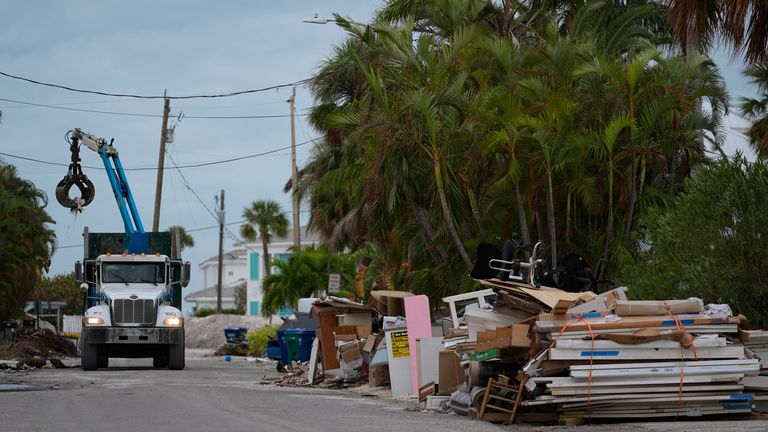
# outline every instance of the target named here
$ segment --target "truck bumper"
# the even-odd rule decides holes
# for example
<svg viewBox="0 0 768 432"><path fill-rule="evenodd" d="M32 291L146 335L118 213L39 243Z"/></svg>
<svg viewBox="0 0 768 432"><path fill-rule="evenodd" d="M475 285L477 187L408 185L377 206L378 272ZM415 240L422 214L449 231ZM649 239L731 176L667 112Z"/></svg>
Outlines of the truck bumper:
<svg viewBox="0 0 768 432"><path fill-rule="evenodd" d="M155 328L133 327L90 327L87 328L88 334L88 343L104 344L178 344L181 340L182 328Z"/></svg>

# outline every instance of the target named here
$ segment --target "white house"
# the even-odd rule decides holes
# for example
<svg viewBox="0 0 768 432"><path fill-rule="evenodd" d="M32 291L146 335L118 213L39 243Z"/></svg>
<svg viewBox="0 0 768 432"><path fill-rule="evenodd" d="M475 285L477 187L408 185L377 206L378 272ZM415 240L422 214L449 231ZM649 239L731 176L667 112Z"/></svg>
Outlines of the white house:
<svg viewBox="0 0 768 432"><path fill-rule="evenodd" d="M246 282L248 275L247 250L241 247L224 253L222 261L223 265L222 282L222 308L234 308L234 287ZM218 254L200 263L198 267L203 273L203 290L191 293L184 297L185 303L194 303L185 306L184 314L188 314L201 307L209 307L216 308L218 279Z"/></svg>
<svg viewBox="0 0 768 432"><path fill-rule="evenodd" d="M247 266L248 270L247 291L247 309L246 313L249 315L259 315L261 303L263 298L263 292L261 284L265 274L262 253L262 245L260 239L258 241L244 245L240 244L244 251L247 251ZM268 246L268 250L270 258L284 260L292 253L289 249L293 247L293 231L289 230L286 236L282 237L273 237ZM310 246L320 244L320 238L316 233L306 231L306 227L302 227L300 238L300 242L301 246Z"/></svg>

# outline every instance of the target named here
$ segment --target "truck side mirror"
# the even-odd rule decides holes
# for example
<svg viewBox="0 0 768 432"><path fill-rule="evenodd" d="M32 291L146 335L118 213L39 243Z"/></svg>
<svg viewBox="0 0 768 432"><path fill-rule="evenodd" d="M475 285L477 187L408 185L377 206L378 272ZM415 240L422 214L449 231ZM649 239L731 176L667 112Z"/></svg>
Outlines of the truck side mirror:
<svg viewBox="0 0 768 432"><path fill-rule="evenodd" d="M83 278L82 275L82 262L78 261L75 262L75 267L74 272L75 282L78 283L82 282Z"/></svg>
<svg viewBox="0 0 768 432"><path fill-rule="evenodd" d="M190 282L191 266L190 261L189 263L188 261L183 263L181 271L181 286L184 287L188 286L189 282Z"/></svg>
<svg viewBox="0 0 768 432"><path fill-rule="evenodd" d="M86 292L88 291L89 287L90 286L86 283L81 283L80 286L81 291Z"/></svg>

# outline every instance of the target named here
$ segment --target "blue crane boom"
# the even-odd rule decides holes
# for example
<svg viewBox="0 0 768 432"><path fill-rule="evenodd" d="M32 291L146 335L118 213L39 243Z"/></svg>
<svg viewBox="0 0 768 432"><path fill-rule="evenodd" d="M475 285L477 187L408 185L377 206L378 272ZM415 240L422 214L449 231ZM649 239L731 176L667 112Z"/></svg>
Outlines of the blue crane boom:
<svg viewBox="0 0 768 432"><path fill-rule="evenodd" d="M113 140L108 143L105 139L96 137L79 129L74 129L69 137L71 145L72 159L68 173L57 186L56 195L58 202L63 206L79 212L93 200L94 194L94 188L92 183L83 173L80 165L79 148L80 143L99 154L105 168L124 226L126 235L142 243L139 239L144 237L145 231L121 162L118 152L112 144ZM72 187L77 187L81 193L81 197L69 198L69 192ZM139 247L138 243L133 245Z"/></svg>

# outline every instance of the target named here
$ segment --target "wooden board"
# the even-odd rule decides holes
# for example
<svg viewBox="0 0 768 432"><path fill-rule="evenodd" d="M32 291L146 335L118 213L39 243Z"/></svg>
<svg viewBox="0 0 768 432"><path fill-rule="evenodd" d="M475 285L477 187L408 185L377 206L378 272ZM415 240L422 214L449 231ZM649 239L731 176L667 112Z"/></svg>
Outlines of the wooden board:
<svg viewBox="0 0 768 432"><path fill-rule="evenodd" d="M666 348L679 349L680 343L673 340L659 340L651 342L634 344L625 344L619 343L609 340L601 340L564 339L556 341L555 347L562 349L580 349L589 350L593 348L602 350L615 349L651 349ZM709 338L700 337L693 340L693 344L696 348L713 347L726 347L726 341L725 337Z"/></svg>
<svg viewBox="0 0 768 432"><path fill-rule="evenodd" d="M744 358L745 355L743 346L730 346L728 347L704 348L699 348L695 350L687 349L671 348L663 348L651 350L623 349L590 350L566 349L552 348L549 352L549 360L581 360L593 358L601 359L622 360L637 360L646 359L650 360L663 359L720 359L733 358L735 359Z"/></svg>
<svg viewBox="0 0 768 432"><path fill-rule="evenodd" d="M569 378L565 380L561 381L560 380L547 384L547 388L582 388L586 389L588 386L592 388L601 387L644 385L679 384L681 380L680 377L662 377L658 378L645 378L597 381L593 381L589 384L582 380L576 380ZM717 374L719 375L695 376L684 376L682 380L684 384L691 383L727 383L732 382L737 383L743 378L743 374Z"/></svg>
<svg viewBox="0 0 768 432"><path fill-rule="evenodd" d="M660 327L667 329L676 329L676 321L667 315L660 316L633 316L623 317L618 321L613 321L605 317L586 318L592 330L619 329L633 328ZM590 331L586 323L582 321L576 321L572 319L555 319L559 316L542 313L536 323L536 330L542 332L560 332L567 323L568 325L564 332L583 331ZM684 327L695 325L728 324L738 324L739 321L731 317L722 317L684 314L676 316Z"/></svg>
<svg viewBox="0 0 768 432"><path fill-rule="evenodd" d="M335 343L334 332L337 326L337 321L335 312L332 308L318 313L318 337L320 341L321 357L324 372L333 369L338 369L340 366L336 353L336 347Z"/></svg>
<svg viewBox="0 0 768 432"><path fill-rule="evenodd" d="M730 398L734 400L753 400L753 394L698 392L696 393L684 393L681 399L678 392L667 392L669 393L652 394L616 394L584 396L541 398L523 402L523 406L533 406L553 404L563 404L568 403L572 404L589 402L595 403L607 401L617 404L635 404L653 402L664 402L681 400L684 401L715 401L726 400Z"/></svg>
<svg viewBox="0 0 768 432"><path fill-rule="evenodd" d="M609 394L613 395L626 394L634 395L640 393L658 393L679 392L679 384L666 384L668 385L650 386L636 386L610 387L594 387L589 390L585 388L554 388L550 389L553 396L572 396ZM744 386L737 384L707 384L701 385L693 384L683 385L683 393L706 391L718 391L735 392L744 390Z"/></svg>
<svg viewBox="0 0 768 432"><path fill-rule="evenodd" d="M680 368L680 366L660 368L638 368L595 370L581 370L571 371L570 376L577 379L586 379L590 376L594 379L609 378L614 379L626 377L639 378L643 377L666 376L679 376L682 368L683 375L703 375L731 373L738 373L747 374L760 372L758 364L732 364L734 365L710 366L692 366Z"/></svg>
<svg viewBox="0 0 768 432"><path fill-rule="evenodd" d="M701 334L738 333L738 324L719 324L717 325L686 326L684 329L690 333ZM634 327L630 328L624 328L619 330L615 329L593 329L592 334L598 334L632 333L638 330L644 329L660 331L669 331L674 329L667 327ZM590 337L590 332L585 330L583 331L569 331L560 334L557 332L546 333L550 339L580 339Z"/></svg>
<svg viewBox="0 0 768 432"><path fill-rule="evenodd" d="M639 368L656 367L660 368L667 367L674 367L679 366L683 363L684 367L691 367L715 366L736 364L747 365L752 365L757 364L757 361L752 359L746 359L742 360L717 360L695 361L689 361L683 362L677 361L671 362L651 362L629 363L615 364L611 363L605 364L597 364L590 366L589 364L577 365L571 365L569 370L586 370L591 369L595 370L612 369Z"/></svg>

